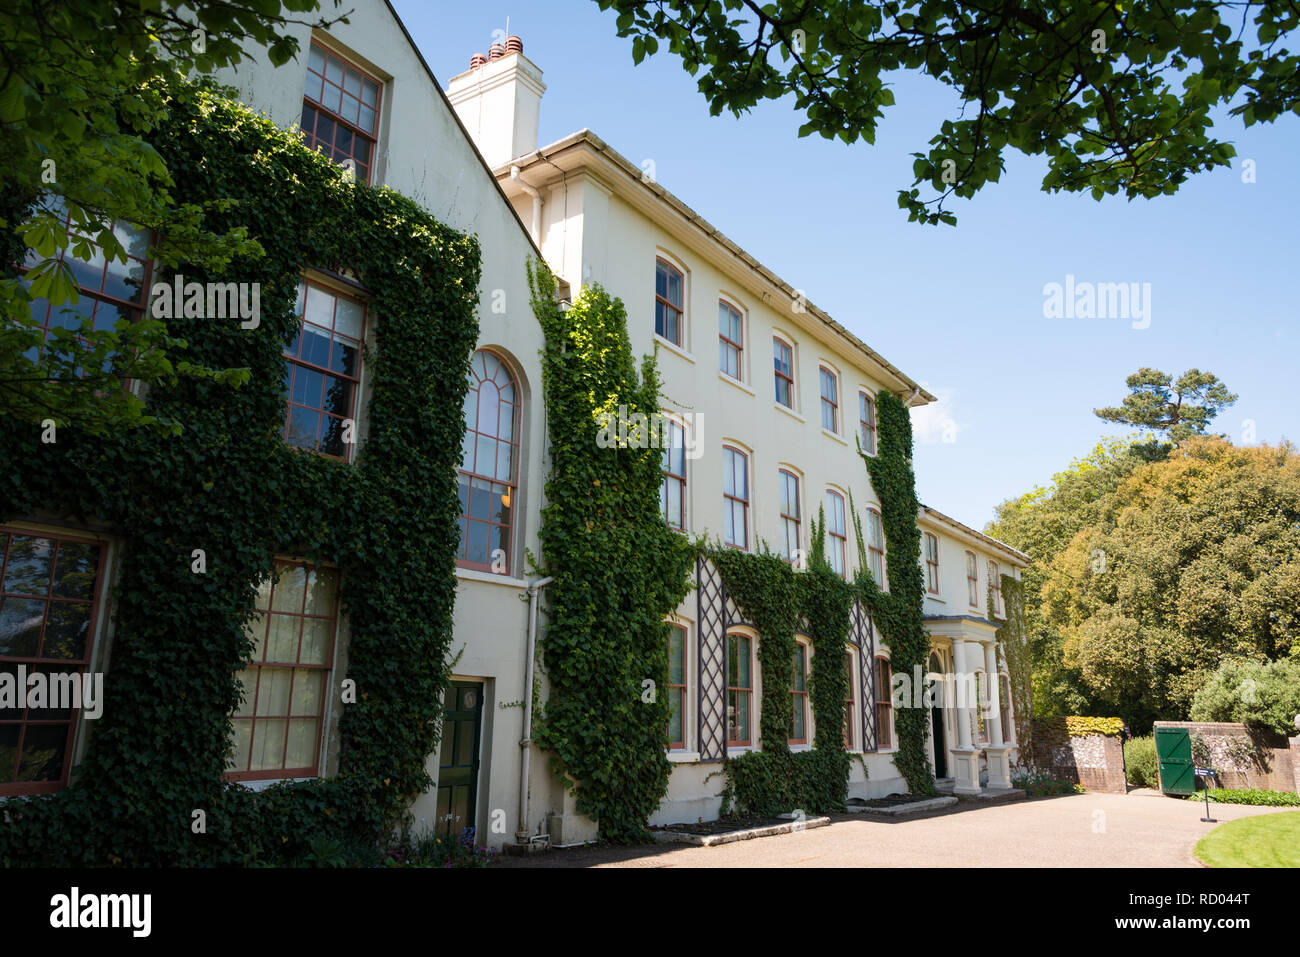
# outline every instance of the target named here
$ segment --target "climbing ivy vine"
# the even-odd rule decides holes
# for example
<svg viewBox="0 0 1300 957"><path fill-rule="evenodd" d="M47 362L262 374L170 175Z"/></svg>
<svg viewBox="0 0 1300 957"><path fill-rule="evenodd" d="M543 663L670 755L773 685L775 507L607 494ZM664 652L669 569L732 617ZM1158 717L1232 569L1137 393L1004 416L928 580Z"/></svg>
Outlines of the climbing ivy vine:
<svg viewBox="0 0 1300 957"><path fill-rule="evenodd" d="M665 752L669 717L669 615L685 597L694 551L687 539L666 526L660 511L661 457L659 422L659 378L653 357L644 358L639 375L632 356L623 304L596 285L587 286L566 310L556 300L556 279L542 263L529 271L534 310L546 336L542 367L551 461L540 531L542 570L556 579L546 590L549 623L539 647L550 689L534 737L551 755L552 768L576 796L577 809L598 821L600 839L617 843L644 839L646 822L666 793L670 768ZM598 442L602 432L615 441Z"/></svg>
<svg viewBox="0 0 1300 957"><path fill-rule="evenodd" d="M881 516L886 543L888 592L880 589L867 568L859 569L856 584L864 604L872 616L881 637L889 646L891 672L911 677L917 665L924 672L931 645L923 625L924 578L920 562L921 532L917 523L918 507L912 461L913 440L909 413L904 401L883 389L876 395L879 442L877 455L862 455L881 506ZM934 774L925 750L930 715L926 708L896 707L894 713L897 750L893 761L914 795L934 793ZM863 554L860 525L854 512L859 554ZM877 694L889 693L889 689L877 689Z"/></svg>
<svg viewBox="0 0 1300 957"><path fill-rule="evenodd" d="M1025 619L1024 583L1010 575L1002 574L1001 585L1006 617L999 624L996 635L1006 665L1011 696L1011 715L1015 725L1013 739L1004 728L1004 739L1016 741L1019 762L1027 766L1033 766L1033 688L1032 659ZM988 608L996 608L991 587Z"/></svg>
<svg viewBox="0 0 1300 957"><path fill-rule="evenodd" d="M71 783L58 793L7 802L0 830L0 865L131 866L291 863L305 859L317 838L371 845L397 825L413 798L431 785L425 762L437 744L441 695L448 677L459 507L454 479L461 448L468 359L477 338L478 245L394 191L353 183L337 165L236 102L209 91L182 96L177 89L157 91L171 101L169 119L149 136L174 176L176 202L195 204L214 233L244 227L257 250L215 275L177 263L186 280L260 283L260 323L252 330L227 320L177 317L168 324L197 363L250 371L245 385L186 379L149 392L150 410L181 425L180 435L139 429L100 437L63 424L53 444L42 443L39 429L5 418L0 431L0 519L52 513L109 529L118 546L112 656L105 680L105 707ZM257 792L224 781L240 687L235 677L254 651L247 632L258 582L272 573L277 554L339 566L342 602L350 627L345 674L356 683L356 702L342 706L337 776L281 785ZM294 449L285 444L284 347L297 336L296 289L306 269L350 267L370 293L368 311L375 338L365 361L370 390L367 435L353 464ZM196 547L206 552L206 572L194 573L191 558ZM6 208L22 208L32 197L4 197ZM174 270L159 265L154 280L167 281Z"/></svg>

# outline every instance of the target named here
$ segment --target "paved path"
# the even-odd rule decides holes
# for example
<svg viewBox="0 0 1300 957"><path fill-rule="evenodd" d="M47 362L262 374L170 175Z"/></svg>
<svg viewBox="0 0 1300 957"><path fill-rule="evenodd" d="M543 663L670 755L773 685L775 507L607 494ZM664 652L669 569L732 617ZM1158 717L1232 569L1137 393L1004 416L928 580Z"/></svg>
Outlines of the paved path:
<svg viewBox="0 0 1300 957"><path fill-rule="evenodd" d="M1201 823L1205 805L1166 797L1142 788L1126 795L1089 793L987 806L962 805L956 810L896 821L863 818L859 815L835 815L833 825L808 831L711 847L673 845L619 849L600 847L561 849L532 858L503 860L499 866L585 867L898 867L902 866L1153 867L1199 867L1193 853L1194 844L1217 824ZM1211 816L1222 822L1286 809L1211 804Z"/></svg>

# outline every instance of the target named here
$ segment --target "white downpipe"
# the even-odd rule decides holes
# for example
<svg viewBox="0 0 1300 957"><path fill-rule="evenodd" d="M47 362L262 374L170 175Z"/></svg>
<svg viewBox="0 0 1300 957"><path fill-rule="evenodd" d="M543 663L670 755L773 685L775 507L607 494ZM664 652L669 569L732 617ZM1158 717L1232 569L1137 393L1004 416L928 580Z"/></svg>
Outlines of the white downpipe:
<svg viewBox="0 0 1300 957"><path fill-rule="evenodd" d="M534 666L537 628L537 608L540 591L554 580L553 576L547 576L530 583L526 590L529 601L528 623L526 647L523 723L520 744L522 750L521 759L519 809L519 822L516 834L517 843L524 844L529 842L528 825L530 756L531 752L531 728Z"/></svg>
<svg viewBox="0 0 1300 957"><path fill-rule="evenodd" d="M511 179L520 186L522 190L532 197L533 202L532 209L532 224L531 231L534 242L540 246L541 213L543 200L540 191L523 180L519 166L511 165Z"/></svg>

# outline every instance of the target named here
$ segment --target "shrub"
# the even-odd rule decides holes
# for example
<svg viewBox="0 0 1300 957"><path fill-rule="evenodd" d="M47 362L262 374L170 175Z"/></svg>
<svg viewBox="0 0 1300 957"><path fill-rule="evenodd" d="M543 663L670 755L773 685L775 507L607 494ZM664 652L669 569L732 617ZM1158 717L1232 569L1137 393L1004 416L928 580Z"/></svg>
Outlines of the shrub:
<svg viewBox="0 0 1300 957"><path fill-rule="evenodd" d="M1287 659L1272 662L1242 661L1225 661L1194 696L1190 712L1191 720L1199 721L1240 722L1261 730L1268 729L1288 736L1296 734L1295 718L1300 712L1300 660Z"/></svg>
<svg viewBox="0 0 1300 957"><path fill-rule="evenodd" d="M1028 796L1033 797L1049 796L1073 793L1082 793L1085 788L1070 781L1055 778L1041 769L1030 769L1012 776L1012 786L1025 791Z"/></svg>
<svg viewBox="0 0 1300 957"><path fill-rule="evenodd" d="M1260 789L1210 789L1208 793L1210 802L1241 805L1289 807L1300 807L1300 796L1295 793ZM1205 800L1205 792L1198 792L1187 796L1187 800L1201 801Z"/></svg>
<svg viewBox="0 0 1300 957"><path fill-rule="evenodd" d="M1131 785L1139 787L1159 788L1157 752L1153 735L1131 738L1124 743L1124 758L1127 782Z"/></svg>

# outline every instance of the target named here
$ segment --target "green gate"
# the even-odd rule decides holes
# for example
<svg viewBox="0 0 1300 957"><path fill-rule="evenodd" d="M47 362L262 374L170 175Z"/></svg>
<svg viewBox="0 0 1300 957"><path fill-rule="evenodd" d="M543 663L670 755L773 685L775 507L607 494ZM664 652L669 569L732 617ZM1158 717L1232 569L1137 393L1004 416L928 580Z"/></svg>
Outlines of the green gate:
<svg viewBox="0 0 1300 957"><path fill-rule="evenodd" d="M1195 778L1189 730L1185 728L1158 727L1154 730L1161 791L1166 794L1188 795L1195 793Z"/></svg>

